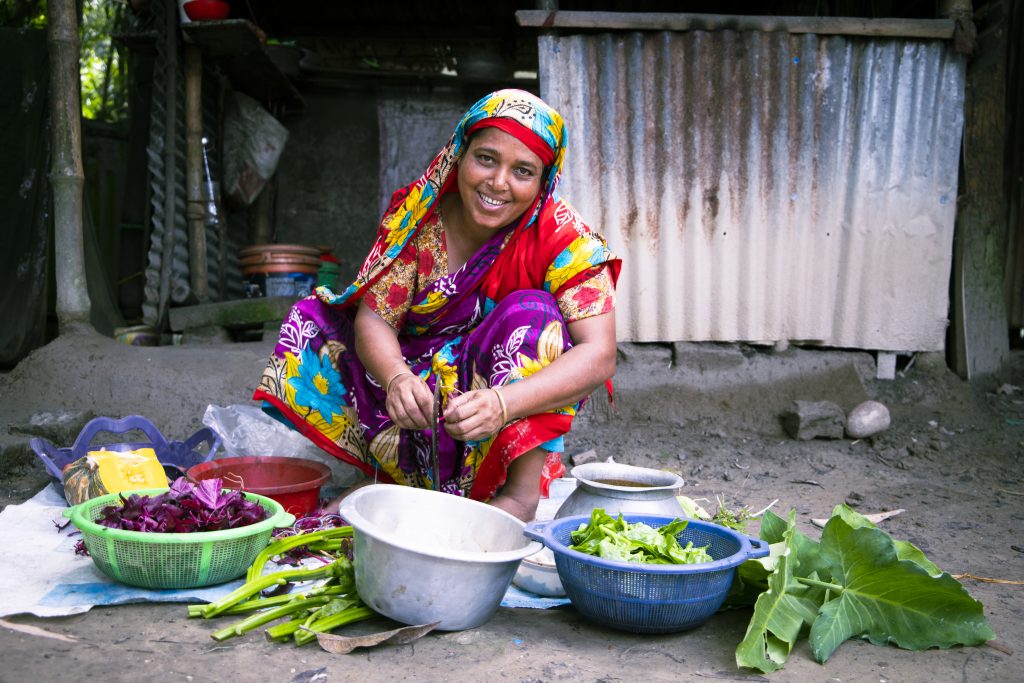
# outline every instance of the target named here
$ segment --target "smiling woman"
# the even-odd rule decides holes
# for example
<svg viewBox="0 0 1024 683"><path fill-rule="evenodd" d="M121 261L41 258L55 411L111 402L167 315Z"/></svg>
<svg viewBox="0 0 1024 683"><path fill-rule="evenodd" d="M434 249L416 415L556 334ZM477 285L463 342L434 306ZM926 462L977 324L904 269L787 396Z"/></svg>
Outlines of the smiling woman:
<svg viewBox="0 0 1024 683"><path fill-rule="evenodd" d="M324 450L359 467L374 480L430 488L491 503L523 519L532 519L545 483L562 473L563 438L587 396L615 373L614 289L621 262L555 190L565 152L566 131L561 115L531 93L505 89L482 98L462 117L451 139L417 182L396 192L382 220L376 242L354 282L339 294L322 287L292 308L255 395L266 410L294 426Z"/></svg>

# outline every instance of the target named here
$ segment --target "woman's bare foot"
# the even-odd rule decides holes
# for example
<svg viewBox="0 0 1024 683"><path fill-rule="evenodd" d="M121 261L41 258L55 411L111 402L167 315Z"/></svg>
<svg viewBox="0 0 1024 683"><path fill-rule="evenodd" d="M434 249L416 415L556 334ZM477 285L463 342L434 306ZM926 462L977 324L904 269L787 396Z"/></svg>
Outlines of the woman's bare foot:
<svg viewBox="0 0 1024 683"><path fill-rule="evenodd" d="M539 500L539 491L538 496L533 500L531 505L530 501L520 500L509 495L500 495L496 496L489 501L490 504L509 513L524 522L529 522L534 520Z"/></svg>

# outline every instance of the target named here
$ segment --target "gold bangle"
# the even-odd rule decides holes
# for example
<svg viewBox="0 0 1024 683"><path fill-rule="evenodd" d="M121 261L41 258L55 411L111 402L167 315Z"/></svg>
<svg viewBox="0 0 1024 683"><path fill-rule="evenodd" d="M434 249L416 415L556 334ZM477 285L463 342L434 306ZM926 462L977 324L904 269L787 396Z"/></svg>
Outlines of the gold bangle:
<svg viewBox="0 0 1024 683"><path fill-rule="evenodd" d="M504 426L508 421L508 414L507 405L505 400L501 392L498 387L491 387L491 390L497 395L501 407L502 415L502 421L501 425Z"/></svg>
<svg viewBox="0 0 1024 683"><path fill-rule="evenodd" d="M400 377L407 374L412 375L414 374L407 367L393 375L391 377L387 382L385 386L385 393L387 396L390 392L391 387L394 381Z"/></svg>

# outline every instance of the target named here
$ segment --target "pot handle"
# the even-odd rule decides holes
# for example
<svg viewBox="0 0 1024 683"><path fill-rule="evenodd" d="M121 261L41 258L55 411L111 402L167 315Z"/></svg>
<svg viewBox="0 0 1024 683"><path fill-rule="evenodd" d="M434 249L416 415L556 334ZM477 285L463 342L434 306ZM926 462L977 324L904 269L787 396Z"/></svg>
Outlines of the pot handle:
<svg viewBox="0 0 1024 683"><path fill-rule="evenodd" d="M748 559L758 559L769 555L770 551L769 545L766 541L752 537L746 537L752 547L748 555Z"/></svg>
<svg viewBox="0 0 1024 683"><path fill-rule="evenodd" d="M543 533L550 520L545 520L541 521L533 521L528 523L522 532L531 539L543 543L544 541L544 535Z"/></svg>
<svg viewBox="0 0 1024 683"><path fill-rule="evenodd" d="M221 435L208 427L204 427L187 439L183 444L173 443L168 445L182 461L178 464L182 469L186 470L195 465L213 460L222 444ZM203 455L198 449L205 442L208 446L207 454Z"/></svg>
<svg viewBox="0 0 1024 683"><path fill-rule="evenodd" d="M158 459L166 453L168 447L166 439L151 421L141 415L130 415L120 419L105 417L97 417L87 423L75 441L72 447L72 461L79 459L87 453L95 437L102 432L120 434L136 430L143 432L150 440Z"/></svg>
<svg viewBox="0 0 1024 683"><path fill-rule="evenodd" d="M40 437L33 437L29 443L30 447L43 462L49 474L60 482L62 479L62 473L61 466L69 463L66 462L62 463L60 452L52 443L45 439Z"/></svg>

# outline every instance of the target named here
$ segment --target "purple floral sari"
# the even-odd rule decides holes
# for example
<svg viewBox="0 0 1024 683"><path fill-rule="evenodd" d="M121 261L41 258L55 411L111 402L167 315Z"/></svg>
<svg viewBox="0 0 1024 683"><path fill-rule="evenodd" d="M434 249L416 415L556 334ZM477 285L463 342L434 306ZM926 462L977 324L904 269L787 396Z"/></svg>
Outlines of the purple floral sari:
<svg viewBox="0 0 1024 683"><path fill-rule="evenodd" d="M311 296L297 303L282 326L280 339L256 394L270 411L298 428L321 447L379 480L426 488L434 487L430 450L432 430L401 430L387 416L385 391L364 368L355 352L354 327L355 307L338 308ZM481 293L480 284L505 242L508 230L499 232L458 271L434 281L416 296L398 339L407 365L433 389L440 382L442 396L519 381L543 367L572 345L556 300L550 293L535 288L511 293L496 304ZM498 435L479 442L456 442L442 427L438 432L440 490L484 500L493 496L504 481L508 465L514 457L543 444L558 455L561 435L567 431L579 404L508 424Z"/></svg>

